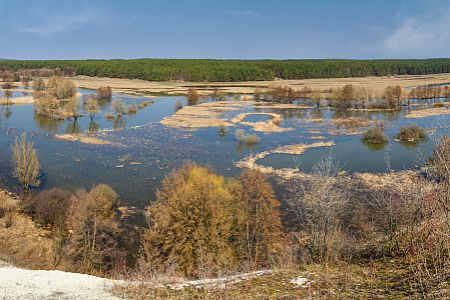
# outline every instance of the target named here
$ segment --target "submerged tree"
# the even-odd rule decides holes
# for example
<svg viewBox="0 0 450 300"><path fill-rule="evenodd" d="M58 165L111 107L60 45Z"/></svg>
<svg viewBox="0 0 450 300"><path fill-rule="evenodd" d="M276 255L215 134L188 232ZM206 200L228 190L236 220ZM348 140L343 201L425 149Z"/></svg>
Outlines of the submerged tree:
<svg viewBox="0 0 450 300"><path fill-rule="evenodd" d="M78 97L75 95L68 100L64 107L64 109L68 117L70 117L76 120L81 115L80 112L80 107Z"/></svg>
<svg viewBox="0 0 450 300"><path fill-rule="evenodd" d="M85 101L85 108L84 106L85 111L89 113L91 120L91 121L95 118L96 114L100 111L100 107L96 98L92 97L89 98L89 99Z"/></svg>
<svg viewBox="0 0 450 300"><path fill-rule="evenodd" d="M34 149L33 144L28 142L27 139L26 133L23 133L20 139L17 137L15 143L12 149L13 159L13 175L18 178L23 188L25 196L27 195L30 187L33 186L40 186L39 174L40 176L40 164L38 159L36 150Z"/></svg>

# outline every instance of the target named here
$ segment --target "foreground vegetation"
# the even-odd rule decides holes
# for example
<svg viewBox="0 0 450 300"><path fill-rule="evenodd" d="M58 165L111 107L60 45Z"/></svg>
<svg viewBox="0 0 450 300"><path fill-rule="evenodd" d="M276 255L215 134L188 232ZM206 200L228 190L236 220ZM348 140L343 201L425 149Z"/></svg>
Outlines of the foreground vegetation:
<svg viewBox="0 0 450 300"><path fill-rule="evenodd" d="M145 215L149 227L141 228L140 254L134 253L134 260L127 260L132 239L130 230L120 217L117 195L110 186L99 184L87 190L70 191L55 189L32 193L28 190L38 171L32 171L22 182L25 192L20 200L2 192L0 196L0 259L28 267L65 270L117 277L124 275L135 283L117 287L117 294L138 299L153 298L203 299L305 297L324 299L399 297L435 299L448 297L450 269L449 167L450 158L447 138L443 138L435 149L433 156L426 164L426 174L411 172L380 175L361 175L343 176L331 158L318 162L311 176L282 182L282 199L289 209L280 210L280 205L271 186L262 174L251 171L245 172L237 179L225 178L206 168L193 164L187 164L167 176L157 194L157 201L148 205ZM265 275L223 286L184 287L179 291L165 284L190 279L201 279L269 269ZM19 156L14 156L15 172L24 169L39 171L33 146L24 136L13 149L28 149ZM300 276L308 281L307 289L299 287L291 280ZM27 161L34 161L33 165L23 168Z"/></svg>
<svg viewBox="0 0 450 300"><path fill-rule="evenodd" d="M45 61L27 60L0 61L0 68L17 71L23 69L53 69L58 68L64 73L70 75L74 74L92 76L118 78L140 79L154 81L184 80L189 81L220 81L224 82L231 81L272 80L276 78L287 79L334 78L397 75L419 75L443 73L450 73L450 59L396 60L345 60L339 59L317 60L216 60L172 59L136 59L132 60L52 60Z"/></svg>

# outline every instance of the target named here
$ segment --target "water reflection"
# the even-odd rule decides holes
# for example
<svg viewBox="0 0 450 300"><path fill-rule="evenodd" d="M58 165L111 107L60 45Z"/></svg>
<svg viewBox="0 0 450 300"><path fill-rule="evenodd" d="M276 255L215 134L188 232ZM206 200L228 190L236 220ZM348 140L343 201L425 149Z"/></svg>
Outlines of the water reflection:
<svg viewBox="0 0 450 300"><path fill-rule="evenodd" d="M363 141L362 140L362 144L368 148L370 150L375 151L379 151L384 149L388 143L387 142L383 143L370 143Z"/></svg>
<svg viewBox="0 0 450 300"><path fill-rule="evenodd" d="M78 134L82 132L77 118L72 118L74 119L70 119L66 128L65 133L70 134Z"/></svg>
<svg viewBox="0 0 450 300"><path fill-rule="evenodd" d="M37 126L42 130L46 132L48 132L52 134L56 134L59 130L60 125L65 121L60 119L55 119L42 114L34 113L34 120Z"/></svg>
<svg viewBox="0 0 450 300"><path fill-rule="evenodd" d="M100 130L100 125L97 123L95 121L92 117L91 120L89 124L88 130L89 134L90 132L91 134L96 132Z"/></svg>
<svg viewBox="0 0 450 300"><path fill-rule="evenodd" d="M12 114L12 110L10 105L4 105L2 108L2 115L5 120L7 120L11 118Z"/></svg>
<svg viewBox="0 0 450 300"><path fill-rule="evenodd" d="M125 127L126 123L125 119L120 115L119 115L115 117L113 121L113 129L117 130L119 129L123 129Z"/></svg>

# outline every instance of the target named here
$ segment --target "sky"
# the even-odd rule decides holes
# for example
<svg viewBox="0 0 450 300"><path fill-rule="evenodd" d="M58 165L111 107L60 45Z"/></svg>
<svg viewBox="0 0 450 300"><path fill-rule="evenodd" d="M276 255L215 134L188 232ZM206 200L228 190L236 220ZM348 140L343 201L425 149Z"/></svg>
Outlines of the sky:
<svg viewBox="0 0 450 300"><path fill-rule="evenodd" d="M0 0L0 58L16 59L173 58L260 59L352 58L357 59L382 58L417 58L450 57L450 0L145 0Z"/></svg>

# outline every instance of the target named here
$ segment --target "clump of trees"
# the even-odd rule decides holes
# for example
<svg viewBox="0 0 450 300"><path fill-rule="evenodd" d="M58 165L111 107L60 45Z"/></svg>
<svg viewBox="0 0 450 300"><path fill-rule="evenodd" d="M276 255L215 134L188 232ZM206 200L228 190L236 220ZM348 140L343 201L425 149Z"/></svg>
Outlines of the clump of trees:
<svg viewBox="0 0 450 300"><path fill-rule="evenodd" d="M54 76L53 76L49 78L46 88L47 93L54 96L57 100L64 100L69 99L76 95L77 90L75 85L71 80L66 77Z"/></svg>
<svg viewBox="0 0 450 300"><path fill-rule="evenodd" d="M75 84L68 78L57 76L52 76L46 85L44 80L39 78L34 80L34 92L33 96L35 101L35 107L36 113L57 119L70 118L76 119L81 116L81 110L76 88Z"/></svg>
<svg viewBox="0 0 450 300"><path fill-rule="evenodd" d="M161 270L175 268L186 276L200 277L209 276L234 269L245 268L255 269L267 266L278 261L282 256L285 241L278 210L279 205L270 186L260 173L245 173L237 180L228 180L215 174L211 170L195 165L189 164L174 172L164 179L162 187L157 193L157 201L149 206L147 213L149 229L144 232L144 250L147 261Z"/></svg>
<svg viewBox="0 0 450 300"><path fill-rule="evenodd" d="M371 128L364 132L363 137L363 142L371 144L384 144L388 142L388 138L385 134L382 126L377 125Z"/></svg>
<svg viewBox="0 0 450 300"><path fill-rule="evenodd" d="M412 125L408 126L404 126L400 128L400 132L396 135L396 139L403 142L415 143L425 138L426 134L424 129L416 125Z"/></svg>

